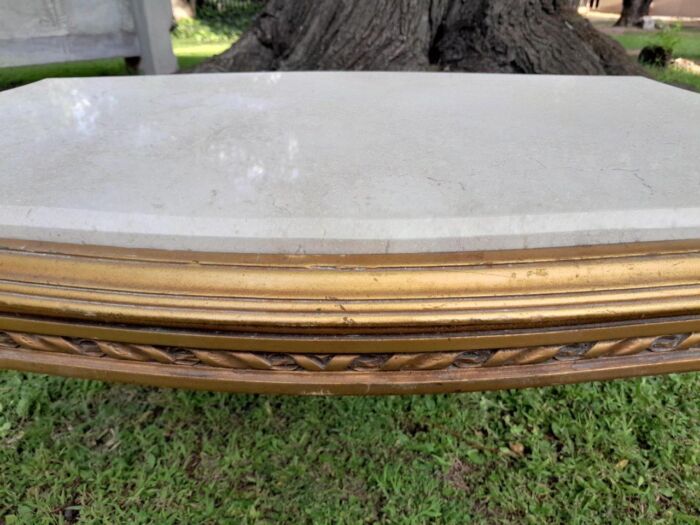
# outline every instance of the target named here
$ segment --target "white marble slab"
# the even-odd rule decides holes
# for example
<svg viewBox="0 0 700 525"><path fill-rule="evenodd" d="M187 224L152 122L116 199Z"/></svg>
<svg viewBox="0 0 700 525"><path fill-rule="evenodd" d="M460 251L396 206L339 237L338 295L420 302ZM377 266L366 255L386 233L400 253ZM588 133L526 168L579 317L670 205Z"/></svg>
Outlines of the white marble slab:
<svg viewBox="0 0 700 525"><path fill-rule="evenodd" d="M640 78L387 73L262 73L47 80L0 94L0 178L0 237L134 247L242 252L327 253L408 252L521 248L700 238L700 95Z"/></svg>

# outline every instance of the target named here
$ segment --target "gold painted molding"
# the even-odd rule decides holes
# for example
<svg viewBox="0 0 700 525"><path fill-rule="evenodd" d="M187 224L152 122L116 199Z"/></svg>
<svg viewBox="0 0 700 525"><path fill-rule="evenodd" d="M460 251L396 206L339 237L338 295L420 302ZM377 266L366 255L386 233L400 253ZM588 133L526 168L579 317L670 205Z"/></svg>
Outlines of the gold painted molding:
<svg viewBox="0 0 700 525"><path fill-rule="evenodd" d="M11 332L0 332L0 349L15 349L130 361L159 363L171 365L215 367L239 370L325 372L371 372L381 373L401 371L442 370L483 367L519 366L558 361L570 361L688 350L700 350L700 333L644 337L570 344L517 348L446 352L354 354L306 354L245 352L123 343L101 340L61 337Z"/></svg>
<svg viewBox="0 0 700 525"><path fill-rule="evenodd" d="M371 393L438 391L527 386L700 368L700 352L695 352L700 326L700 241L669 242L587 247L464 253L347 256L219 254L139 250L0 240L0 367L155 384L236 391L362 393L369 383ZM97 372L108 362L120 372ZM172 373L173 381L157 379Z"/></svg>
<svg viewBox="0 0 700 525"><path fill-rule="evenodd" d="M267 256L192 254L47 245L25 245L0 241L0 311L24 315L139 325L259 333L339 334L394 333L512 329L669 317L700 313L700 242L660 243L609 248L523 251L519 260L516 253L444 254L444 265L439 265L441 254L393 256L381 267L382 256L349 257Z"/></svg>
<svg viewBox="0 0 700 525"><path fill-rule="evenodd" d="M532 387L676 372L700 371L700 351L696 334L682 334L649 340L606 341L558 349L556 354L547 347L502 350L489 353L494 365L450 358L448 367L441 353L380 355L361 355L311 356L302 353L295 356L256 356L248 353L244 362L235 352L201 351L208 354L221 354L205 364L199 358L191 359L187 349L170 349L97 341L84 341L79 344L81 354L74 353L76 342L59 338L14 333L0 341L0 368L92 379L168 387L223 391L227 392L320 395L366 395L457 392ZM339 370L327 369L332 358L345 363L357 360L370 366ZM304 359L306 368L317 365L318 369L298 369L301 365L293 359Z"/></svg>

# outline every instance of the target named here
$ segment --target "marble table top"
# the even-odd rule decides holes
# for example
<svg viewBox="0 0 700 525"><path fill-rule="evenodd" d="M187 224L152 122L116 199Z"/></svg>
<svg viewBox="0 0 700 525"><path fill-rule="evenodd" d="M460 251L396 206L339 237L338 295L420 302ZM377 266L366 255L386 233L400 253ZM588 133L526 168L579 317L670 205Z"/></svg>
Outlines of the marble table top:
<svg viewBox="0 0 700 525"><path fill-rule="evenodd" d="M46 80L0 93L0 178L0 238L9 238L129 247L263 253L361 253L458 251L564 246L700 238L700 95L641 78L417 73L258 73Z"/></svg>

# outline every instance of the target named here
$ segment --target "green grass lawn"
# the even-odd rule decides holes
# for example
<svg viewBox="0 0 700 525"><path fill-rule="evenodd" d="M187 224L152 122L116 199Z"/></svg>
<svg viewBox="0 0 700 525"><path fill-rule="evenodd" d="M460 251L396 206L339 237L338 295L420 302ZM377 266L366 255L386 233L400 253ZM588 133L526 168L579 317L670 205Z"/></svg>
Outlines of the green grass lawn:
<svg viewBox="0 0 700 525"><path fill-rule="evenodd" d="M665 83L683 87L689 89L700 92L700 75L699 75L685 71L681 71L669 68L648 68L652 76L657 80Z"/></svg>
<svg viewBox="0 0 700 525"><path fill-rule="evenodd" d="M476 394L365 398L305 398L204 393L163 390L4 372L0 374L0 518L5 524L80 523L222 523L317 524L532 523L610 524L615 523L700 523L700 376L695 374L541 389Z"/></svg>
<svg viewBox="0 0 700 525"><path fill-rule="evenodd" d="M693 60L700 60L700 30L695 29L693 30L682 30L677 34L678 40L678 44L674 50L674 55ZM633 49L637 50L655 42L657 32L653 32L637 30L631 30L622 34L614 35L614 38L622 44L627 49Z"/></svg>
<svg viewBox="0 0 700 525"><path fill-rule="evenodd" d="M221 53L230 47L231 42L225 42L203 43L194 41L182 40L174 40L174 44L173 49L178 59L179 67L185 69L192 67L207 58Z"/></svg>
<svg viewBox="0 0 700 525"><path fill-rule="evenodd" d="M680 86L700 92L700 76L689 72L676 70L672 68L659 68L649 67L648 70L653 78L666 83ZM673 51L674 56L700 62L700 29L696 29L679 31L671 38L678 39ZM659 33L637 30L631 30L623 34L610 34L628 50L637 52L646 45L659 43Z"/></svg>

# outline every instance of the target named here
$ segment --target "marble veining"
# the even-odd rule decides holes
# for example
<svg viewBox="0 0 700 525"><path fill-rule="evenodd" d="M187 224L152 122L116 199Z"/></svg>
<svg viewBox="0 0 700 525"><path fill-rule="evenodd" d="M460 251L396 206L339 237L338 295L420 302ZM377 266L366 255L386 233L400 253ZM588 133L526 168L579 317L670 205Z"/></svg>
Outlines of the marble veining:
<svg viewBox="0 0 700 525"><path fill-rule="evenodd" d="M0 93L0 111L4 131L0 136L0 237L130 247L276 253L372 253L503 249L700 238L700 99L699 95L640 78L414 73L262 73L46 80Z"/></svg>

